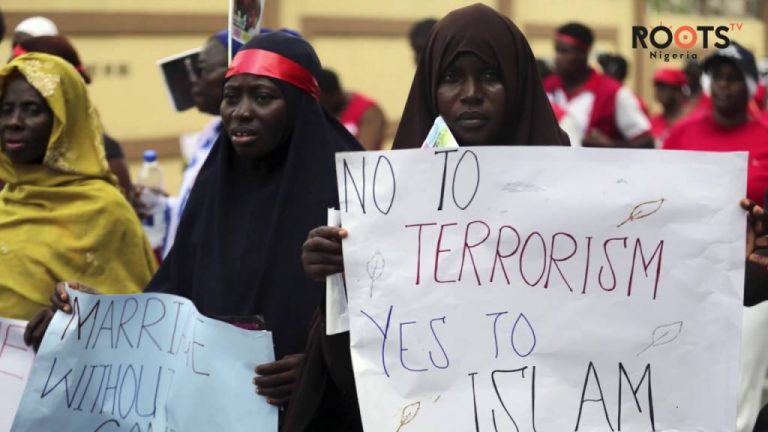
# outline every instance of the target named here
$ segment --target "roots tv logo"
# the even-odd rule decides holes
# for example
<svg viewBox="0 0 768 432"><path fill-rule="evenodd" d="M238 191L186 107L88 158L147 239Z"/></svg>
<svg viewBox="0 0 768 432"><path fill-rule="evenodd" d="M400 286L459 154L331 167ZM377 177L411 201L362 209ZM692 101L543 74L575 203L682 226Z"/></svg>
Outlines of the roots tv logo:
<svg viewBox="0 0 768 432"><path fill-rule="evenodd" d="M713 48L722 49L730 46L730 41L729 33L742 30L743 23L730 23L726 25L714 26L697 26L683 25L675 28L670 26L660 25L652 27L632 26L632 48L649 50L649 59L661 59L666 62L677 59L698 59L698 54L690 50Z"/></svg>

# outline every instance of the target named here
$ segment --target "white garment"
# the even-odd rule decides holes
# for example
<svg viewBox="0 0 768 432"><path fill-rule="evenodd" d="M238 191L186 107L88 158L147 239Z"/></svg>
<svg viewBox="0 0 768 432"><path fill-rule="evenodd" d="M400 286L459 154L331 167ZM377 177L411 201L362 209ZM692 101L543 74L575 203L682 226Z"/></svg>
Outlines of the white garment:
<svg viewBox="0 0 768 432"><path fill-rule="evenodd" d="M567 113L561 118L561 122L567 119L568 124L561 124L562 129L566 129L573 146L581 146L581 142L588 131L590 120L595 99L595 93L586 90L569 99L563 89L558 89L548 94L549 99L559 105ZM650 122L642 109L636 96L626 87L621 87L616 94L616 100L614 116L617 128L625 139L631 139L650 131L651 127Z"/></svg>
<svg viewBox="0 0 768 432"><path fill-rule="evenodd" d="M741 371L739 390L737 421L737 432L752 432L756 418L763 404L762 399L763 388L768 370L768 338L766 334L768 327L768 302L764 302L755 306L744 308L742 335Z"/></svg>
<svg viewBox="0 0 768 432"><path fill-rule="evenodd" d="M182 183L177 197L169 197L168 202L168 211L170 215L167 232L166 233L163 252L163 259L167 256L173 246L177 229L185 207L190 195L197 177L219 135L221 126L221 117L216 117L202 130L198 136L198 147L194 155L191 159L183 174Z"/></svg>

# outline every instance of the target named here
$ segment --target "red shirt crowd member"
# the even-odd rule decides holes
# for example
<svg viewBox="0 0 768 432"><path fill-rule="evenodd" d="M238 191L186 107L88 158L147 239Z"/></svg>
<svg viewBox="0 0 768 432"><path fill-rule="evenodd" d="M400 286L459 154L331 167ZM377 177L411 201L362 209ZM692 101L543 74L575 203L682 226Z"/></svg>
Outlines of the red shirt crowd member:
<svg viewBox="0 0 768 432"><path fill-rule="evenodd" d="M597 56L597 61L602 69L604 75L606 75L616 80L623 86L627 77L629 64L626 59L619 54L604 53ZM648 117L650 116L650 111L646 103L639 95L635 95L644 114Z"/></svg>
<svg viewBox="0 0 768 432"><path fill-rule="evenodd" d="M704 92L711 94L711 109L683 120L673 128L664 144L664 149L711 151L749 151L747 197L758 203L763 203L765 192L768 187L768 126L760 119L751 115L748 107L756 89L758 74L754 55L732 40L730 47L717 51L704 62L704 74L710 78L704 80Z"/></svg>
<svg viewBox="0 0 768 432"><path fill-rule="evenodd" d="M664 142L672 126L688 114L689 108L687 104L689 91L687 76L682 70L674 68L660 68L654 74L653 78L655 93L655 99L663 106L663 112L656 115L651 118L651 132L655 139L658 147Z"/></svg>
<svg viewBox="0 0 768 432"><path fill-rule="evenodd" d="M348 93L343 90L336 74L331 70L323 68L318 78L321 93L319 102L326 110L335 116L366 150L380 150L386 137L387 123L384 114L375 101L360 93Z"/></svg>
<svg viewBox="0 0 768 432"><path fill-rule="evenodd" d="M574 136L569 133L572 145L590 147L620 147L653 148L653 140L650 134L650 123L635 95L617 81L592 69L588 63L589 54L594 38L592 30L580 23L570 23L562 26L557 30L555 41L555 73L545 79L544 85L550 100L560 105L578 125Z"/></svg>

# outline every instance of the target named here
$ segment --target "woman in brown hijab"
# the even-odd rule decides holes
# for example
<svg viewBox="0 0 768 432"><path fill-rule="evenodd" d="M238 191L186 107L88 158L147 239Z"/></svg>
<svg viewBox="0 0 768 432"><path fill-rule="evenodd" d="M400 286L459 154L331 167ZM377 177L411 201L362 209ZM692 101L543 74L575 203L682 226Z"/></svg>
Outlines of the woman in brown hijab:
<svg viewBox="0 0 768 432"><path fill-rule="evenodd" d="M460 146L495 145L568 145L568 139L559 127L543 89L530 46L521 32L508 18L481 3L451 12L435 25L420 60L395 139L393 149L419 148L438 115L444 119ZM302 431L361 431L362 427L352 371L348 333L332 336L325 335L325 316L317 314L305 353L303 371L291 401L283 430L287 432ZM303 259L305 272L315 280L324 280L327 275L343 272L341 238L346 236L346 229L332 227L319 227L311 231L304 246Z"/></svg>
<svg viewBox="0 0 768 432"><path fill-rule="evenodd" d="M510 19L481 3L450 12L435 25L419 63L392 149L419 148L438 115L442 115L461 146L480 145L569 145L567 138L560 130L538 74L535 58L525 37ZM452 111L446 98L453 96L457 103L458 112ZM469 80L472 71L480 74L475 83ZM495 92L500 86L503 100L496 100L500 96ZM454 94L461 87L463 92Z"/></svg>

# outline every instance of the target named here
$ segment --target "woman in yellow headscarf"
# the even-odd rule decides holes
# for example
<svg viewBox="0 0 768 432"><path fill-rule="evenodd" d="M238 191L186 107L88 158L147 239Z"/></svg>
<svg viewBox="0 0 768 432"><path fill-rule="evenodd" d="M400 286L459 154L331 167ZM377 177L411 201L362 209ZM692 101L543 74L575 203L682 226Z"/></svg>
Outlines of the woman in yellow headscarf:
<svg viewBox="0 0 768 432"><path fill-rule="evenodd" d="M0 192L0 316L29 320L41 307L47 307L56 283L62 281L79 281L104 293L138 293L147 284L156 268L156 263L135 213L116 186L116 180L109 171L102 144L102 131L80 74L67 62L57 57L39 53L31 53L16 58L0 70L0 177L8 183Z"/></svg>

